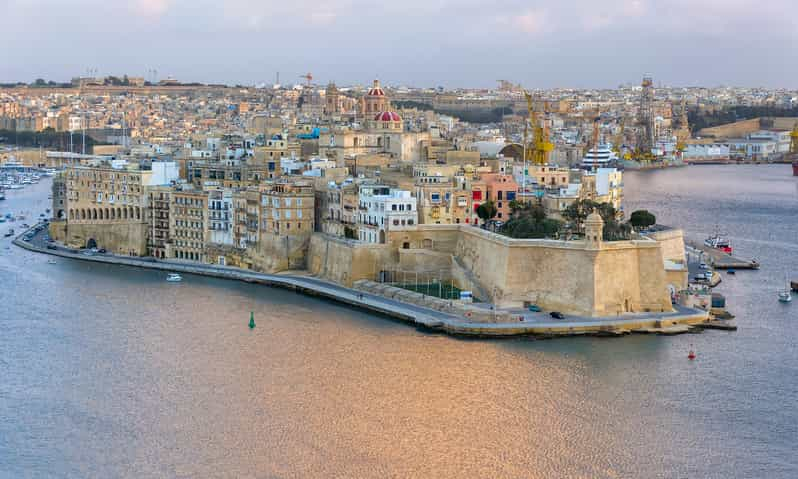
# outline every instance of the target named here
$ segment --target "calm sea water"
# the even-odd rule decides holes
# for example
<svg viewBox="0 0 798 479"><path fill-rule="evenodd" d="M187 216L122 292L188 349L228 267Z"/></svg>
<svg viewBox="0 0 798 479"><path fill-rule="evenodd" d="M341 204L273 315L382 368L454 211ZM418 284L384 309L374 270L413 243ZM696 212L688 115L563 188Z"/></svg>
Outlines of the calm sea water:
<svg viewBox="0 0 798 479"><path fill-rule="evenodd" d="M755 257L764 265L760 271L726 276L719 290L727 295L730 309L738 316L739 331L665 337L633 336L613 339L509 340L462 340L425 332L335 304L264 287L189 276L180 284L167 284L160 273L59 259L55 266L0 239L0 478L221 477L281 478L324 477L585 477L798 478L798 355L795 348L798 304L782 305L775 298L787 272L798 279L798 182L785 166L705 166L625 175L627 211L647 207L663 222L683 227L689 235L701 240L719 224L742 256ZM0 212L27 210L36 215L47 207L45 184L11 193ZM691 343L699 355L695 362L685 359ZM249 311L254 311L258 327L248 330Z"/></svg>

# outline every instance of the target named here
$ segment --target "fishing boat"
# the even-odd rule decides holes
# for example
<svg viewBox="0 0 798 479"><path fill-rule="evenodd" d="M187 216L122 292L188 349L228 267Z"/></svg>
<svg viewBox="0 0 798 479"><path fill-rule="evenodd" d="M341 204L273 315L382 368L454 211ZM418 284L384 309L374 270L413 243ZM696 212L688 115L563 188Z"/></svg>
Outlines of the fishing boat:
<svg viewBox="0 0 798 479"><path fill-rule="evenodd" d="M725 238L719 234L715 233L707 238L704 242L705 246L720 250L728 254L732 254L732 249L731 244L729 239Z"/></svg>
<svg viewBox="0 0 798 479"><path fill-rule="evenodd" d="M182 281L182 277L178 274L174 273L169 273L166 279L167 282L180 282Z"/></svg>

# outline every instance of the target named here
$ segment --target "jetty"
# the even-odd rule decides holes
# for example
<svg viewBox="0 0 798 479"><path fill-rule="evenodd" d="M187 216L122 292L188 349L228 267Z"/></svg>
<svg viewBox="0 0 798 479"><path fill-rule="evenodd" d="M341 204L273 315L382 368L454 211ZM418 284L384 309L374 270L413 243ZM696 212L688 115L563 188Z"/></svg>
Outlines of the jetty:
<svg viewBox="0 0 798 479"><path fill-rule="evenodd" d="M715 269L759 269L760 265L757 261L738 258L722 251L688 239L685 243L690 247L704 254L708 260L708 264Z"/></svg>

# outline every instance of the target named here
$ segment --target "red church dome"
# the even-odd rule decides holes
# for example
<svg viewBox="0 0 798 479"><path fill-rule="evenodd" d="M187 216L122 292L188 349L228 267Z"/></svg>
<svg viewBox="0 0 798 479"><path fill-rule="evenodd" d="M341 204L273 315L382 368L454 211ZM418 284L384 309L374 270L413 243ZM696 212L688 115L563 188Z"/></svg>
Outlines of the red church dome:
<svg viewBox="0 0 798 479"><path fill-rule="evenodd" d="M379 80L374 80L372 88L368 91L368 96L385 96L385 94L383 90L380 86Z"/></svg>
<svg viewBox="0 0 798 479"><path fill-rule="evenodd" d="M393 111L384 111L386 112L381 112L376 115L374 119L375 121L390 122L398 122L402 121L402 120L399 114Z"/></svg>

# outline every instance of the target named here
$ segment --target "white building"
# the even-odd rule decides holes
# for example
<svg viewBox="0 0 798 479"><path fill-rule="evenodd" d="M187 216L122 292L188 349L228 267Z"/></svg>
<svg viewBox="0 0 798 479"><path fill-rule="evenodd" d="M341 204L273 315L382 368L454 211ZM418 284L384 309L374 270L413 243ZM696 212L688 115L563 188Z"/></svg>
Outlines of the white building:
<svg viewBox="0 0 798 479"><path fill-rule="evenodd" d="M381 185L361 185L359 193L359 216L358 220L359 239L364 242L375 243L386 243L386 232L399 230L415 226L418 220L417 201L412 195L410 191L394 189Z"/></svg>
<svg viewBox="0 0 798 479"><path fill-rule="evenodd" d="M164 185L169 185L178 180L180 176L179 171L179 167L176 162L158 161L153 161L151 167L151 174L147 182L147 186Z"/></svg>
<svg viewBox="0 0 798 479"><path fill-rule="evenodd" d="M233 206L232 191L228 188L212 190L209 193L208 206L208 242L216 244L232 246L234 244L233 233Z"/></svg>

